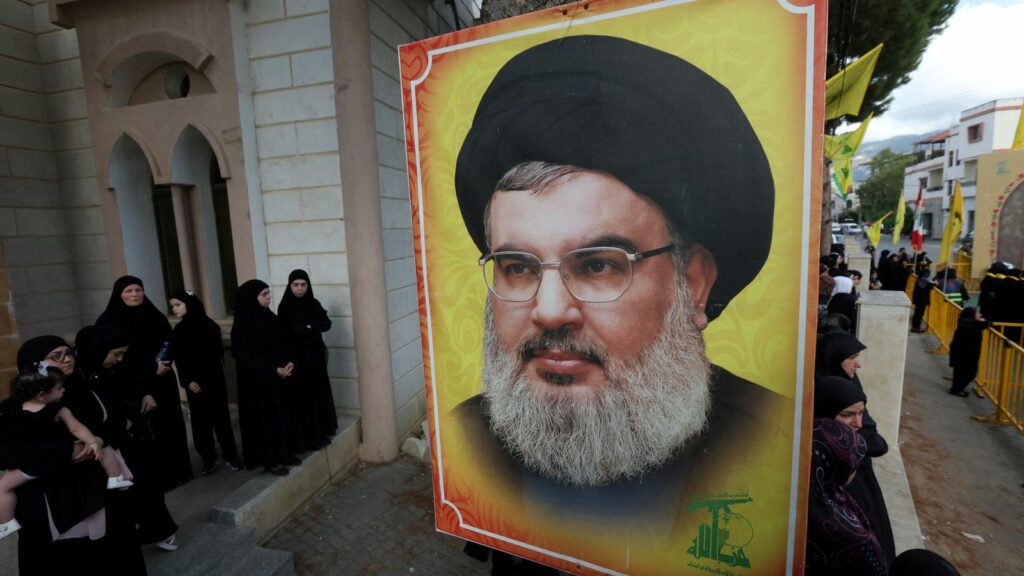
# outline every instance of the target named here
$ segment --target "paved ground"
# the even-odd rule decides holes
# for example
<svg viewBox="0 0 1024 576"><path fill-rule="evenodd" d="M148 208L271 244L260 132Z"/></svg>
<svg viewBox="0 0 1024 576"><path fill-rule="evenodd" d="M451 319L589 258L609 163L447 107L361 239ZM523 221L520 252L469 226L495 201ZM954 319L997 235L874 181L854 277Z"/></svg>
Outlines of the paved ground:
<svg viewBox="0 0 1024 576"><path fill-rule="evenodd" d="M952 372L947 366L949 356L924 353L938 343L933 336L910 334L899 441L926 547L948 558L966 576L1024 573L1024 501L1024 437L1015 428L977 423L969 418L975 415L987 415L994 411L991 401L973 396L963 398L947 394L950 383L941 376ZM984 542L975 541L964 533L982 537Z"/></svg>
<svg viewBox="0 0 1024 576"><path fill-rule="evenodd" d="M435 532L434 526L430 467L404 456L387 465L362 465L354 475L330 486L263 546L270 548L290 551L295 554L295 573L299 575L425 575L482 576L489 573L489 567L462 554L462 540Z"/></svg>

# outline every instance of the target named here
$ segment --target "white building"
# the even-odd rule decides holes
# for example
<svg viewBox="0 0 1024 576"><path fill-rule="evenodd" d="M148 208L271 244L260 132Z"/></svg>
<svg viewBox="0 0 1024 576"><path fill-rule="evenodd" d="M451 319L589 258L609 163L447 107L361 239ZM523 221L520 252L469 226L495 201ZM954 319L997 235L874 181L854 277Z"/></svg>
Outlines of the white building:
<svg viewBox="0 0 1024 576"><path fill-rule="evenodd" d="M963 235L974 229L976 188L979 155L1010 148L1018 120L1024 106L1024 98L997 99L962 111L958 122L947 131L915 144L915 151L919 156L919 161L905 170L904 197L911 206L915 202L919 188L924 184L925 194L924 226L928 231L927 238L941 238L943 228L956 181L960 179L966 217Z"/></svg>

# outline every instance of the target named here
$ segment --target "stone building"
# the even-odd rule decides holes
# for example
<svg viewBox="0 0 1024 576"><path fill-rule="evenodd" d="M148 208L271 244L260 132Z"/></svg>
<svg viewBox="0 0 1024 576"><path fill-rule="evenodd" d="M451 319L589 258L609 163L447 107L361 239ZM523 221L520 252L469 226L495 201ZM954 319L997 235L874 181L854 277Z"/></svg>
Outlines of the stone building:
<svg viewBox="0 0 1024 576"><path fill-rule="evenodd" d="M397 45L471 25L477 9L467 0L0 0L0 366L9 373L19 341L44 333L67 335L94 321L105 306L113 280L126 272L143 278L151 301L166 308L166 293L182 287L196 289L213 317L228 325L235 285L254 276L271 283L276 303L292 268L306 268L335 326L326 336L330 354L329 369L338 410L360 417L363 458L388 459L396 453L399 439L416 426L425 412L424 381L408 193Z"/></svg>

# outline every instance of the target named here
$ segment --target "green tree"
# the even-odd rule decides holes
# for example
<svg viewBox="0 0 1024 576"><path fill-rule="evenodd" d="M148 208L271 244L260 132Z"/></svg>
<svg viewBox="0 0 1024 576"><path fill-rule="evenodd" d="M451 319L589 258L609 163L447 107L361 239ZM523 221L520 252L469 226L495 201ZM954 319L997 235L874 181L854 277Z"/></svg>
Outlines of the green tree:
<svg viewBox="0 0 1024 576"><path fill-rule="evenodd" d="M912 156L898 153L886 148L877 153L869 163L871 175L865 182L855 189L860 202L860 209L861 217L866 221L873 221L890 211L895 211L898 203L903 198L904 176L904 170L913 160ZM911 219L909 209L905 220Z"/></svg>
<svg viewBox="0 0 1024 576"><path fill-rule="evenodd" d="M831 0L829 4L826 77L830 77L880 43L885 45L880 55L859 116L846 118L851 122L863 120L870 112L880 117L891 104L893 90L909 82L911 73L916 69L931 38L942 31L955 10L958 0Z"/></svg>

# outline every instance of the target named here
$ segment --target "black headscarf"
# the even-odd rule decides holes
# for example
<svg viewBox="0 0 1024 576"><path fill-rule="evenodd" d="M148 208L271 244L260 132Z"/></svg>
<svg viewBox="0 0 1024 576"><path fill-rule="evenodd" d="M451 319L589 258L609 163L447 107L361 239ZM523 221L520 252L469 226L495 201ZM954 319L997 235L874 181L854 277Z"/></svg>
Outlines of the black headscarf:
<svg viewBox="0 0 1024 576"><path fill-rule="evenodd" d="M186 290L181 290L171 295L169 299L176 299L185 304L186 313L174 328L172 342L172 348L177 351L182 351L186 348L200 347L205 348L210 346L210 350L203 350L205 354L221 356L223 349L220 326L207 315L204 304L194 293Z"/></svg>
<svg viewBox="0 0 1024 576"><path fill-rule="evenodd" d="M117 326L127 334L132 345L127 362L137 365L146 364L146 369L139 374L148 374L149 370L148 366L165 341L169 341L171 328L167 317L145 295L141 304L133 307L125 304L121 297L122 292L129 286L138 285L144 288L142 280L133 276L123 276L115 282L106 308L95 324Z"/></svg>
<svg viewBox="0 0 1024 576"><path fill-rule="evenodd" d="M501 177L512 168L527 161L542 161L610 174L640 195L655 203L682 234L706 247L726 274L720 274L710 293L706 312L712 320L759 272L767 258L771 242L775 200L773 176L763 148L746 115L729 89L700 69L675 55L622 38L578 34L543 43L518 53L499 70L482 97L456 162L455 187L463 220L470 236L483 254L487 252L483 215ZM735 242L739 234L749 241Z"/></svg>
<svg viewBox="0 0 1024 576"><path fill-rule="evenodd" d="M288 331L289 336L304 344L321 341L321 333L329 329L331 324L326 311L318 300L314 297L312 284L308 275L304 270L296 269L289 275L287 287L278 308L278 315L282 323ZM295 296L291 290L291 283L299 279L307 281L308 289L302 298Z"/></svg>
<svg viewBox="0 0 1024 576"><path fill-rule="evenodd" d="M103 368L103 362L110 351L114 349L130 345L130 340L128 335L118 327L109 325L97 325L84 327L76 334L77 367L88 379L92 377Z"/></svg>
<svg viewBox="0 0 1024 576"><path fill-rule="evenodd" d="M19 349L17 355L17 366L20 371L30 368L33 363L39 362L45 359L47 355L57 348L62 347L70 347L68 343L62 338L54 335L45 335L30 339L23 343Z"/></svg>
<svg viewBox="0 0 1024 576"><path fill-rule="evenodd" d="M846 408L858 402L868 402L861 386L846 378L828 376L815 378L814 389L814 418L824 418L833 419Z"/></svg>
<svg viewBox="0 0 1024 576"><path fill-rule="evenodd" d="M259 294L270 286L258 279L252 279L242 284L236 294L234 321L231 332L232 346L232 353L235 357L254 356L262 356L262 360L271 366L280 367L288 362L288 346L283 327L278 318L269 308L261 305L258 300Z"/></svg>
<svg viewBox="0 0 1024 576"><path fill-rule="evenodd" d="M886 575L888 570L883 551L859 505L846 491L847 480L865 456L866 446L864 439L851 428L832 419L814 419L812 437L811 476L809 484L808 515L806 559L808 568L826 569L821 572L852 573L880 576Z"/></svg>
<svg viewBox="0 0 1024 576"><path fill-rule="evenodd" d="M835 331L818 336L815 367L815 377L836 376L851 379L841 367L842 361L867 348L857 338L848 333Z"/></svg>

